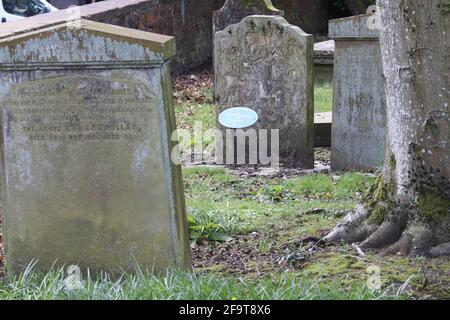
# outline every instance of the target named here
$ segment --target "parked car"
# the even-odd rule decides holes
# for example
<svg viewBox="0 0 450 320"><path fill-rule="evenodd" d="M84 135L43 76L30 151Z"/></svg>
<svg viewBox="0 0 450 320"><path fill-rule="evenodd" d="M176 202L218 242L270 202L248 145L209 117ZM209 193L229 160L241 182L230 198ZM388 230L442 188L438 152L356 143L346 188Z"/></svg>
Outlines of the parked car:
<svg viewBox="0 0 450 320"><path fill-rule="evenodd" d="M45 0L0 0L0 18L1 23L17 20L36 15L50 12L59 10L53 6Z"/></svg>

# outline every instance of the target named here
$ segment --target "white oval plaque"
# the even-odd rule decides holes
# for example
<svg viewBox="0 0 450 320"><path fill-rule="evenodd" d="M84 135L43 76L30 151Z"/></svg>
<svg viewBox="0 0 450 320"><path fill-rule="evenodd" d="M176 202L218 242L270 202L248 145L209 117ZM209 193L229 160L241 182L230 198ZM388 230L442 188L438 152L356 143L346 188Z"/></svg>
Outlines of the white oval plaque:
<svg viewBox="0 0 450 320"><path fill-rule="evenodd" d="M258 120L258 114L254 111L248 108L242 107L237 107L231 108L225 110L220 114L218 119L219 123L225 127L235 129L240 129L249 127L255 124Z"/></svg>

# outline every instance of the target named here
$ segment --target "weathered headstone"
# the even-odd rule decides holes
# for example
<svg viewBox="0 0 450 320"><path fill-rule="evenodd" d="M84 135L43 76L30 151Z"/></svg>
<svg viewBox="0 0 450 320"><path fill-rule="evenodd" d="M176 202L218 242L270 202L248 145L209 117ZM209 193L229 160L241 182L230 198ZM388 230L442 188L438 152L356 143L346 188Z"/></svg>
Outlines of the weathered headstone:
<svg viewBox="0 0 450 320"><path fill-rule="evenodd" d="M2 208L5 237L7 270L15 274L33 259L38 260L37 269L48 270L57 259L57 265L75 265L84 270L118 272L131 269L137 265L144 270L160 272L173 267L190 268L190 257L180 168L172 164L170 136L175 126L173 111L169 60L175 53L174 38L93 22L81 20L76 23L56 25L0 40L0 99L2 107L2 130L3 136L1 148L4 177L2 185Z"/></svg>
<svg viewBox="0 0 450 320"><path fill-rule="evenodd" d="M270 0L226 0L222 8L214 12L213 13L213 37L217 31L221 31L227 27L233 24L239 23L244 17L252 15L264 15L283 16L283 12L275 8Z"/></svg>
<svg viewBox="0 0 450 320"><path fill-rule="evenodd" d="M279 143L280 159L283 164L309 168L314 166L314 149L313 70L313 37L305 33L299 28L291 25L282 17L260 16L250 16L243 19L240 23L228 27L220 32L216 33L214 57L215 61L215 99L217 103L217 114L228 108L239 107L247 107L258 113L258 121L251 129L279 130L280 144ZM216 153L222 152L218 147ZM222 130L227 130L219 125Z"/></svg>
<svg viewBox="0 0 450 320"><path fill-rule="evenodd" d="M334 89L332 139L332 146L331 165L333 170L372 170L382 165L385 157L386 129L386 104L381 53L378 37L379 37L379 30L369 27L370 14L329 21L329 27L330 37L335 40Z"/></svg>

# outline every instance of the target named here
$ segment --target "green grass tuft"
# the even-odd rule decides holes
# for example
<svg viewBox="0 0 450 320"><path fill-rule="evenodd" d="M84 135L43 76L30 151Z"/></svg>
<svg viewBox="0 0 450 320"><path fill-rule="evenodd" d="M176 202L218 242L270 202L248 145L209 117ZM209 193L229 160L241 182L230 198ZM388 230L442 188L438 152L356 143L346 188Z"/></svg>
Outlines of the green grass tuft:
<svg viewBox="0 0 450 320"><path fill-rule="evenodd" d="M53 270L46 274L33 272L30 268L26 274L6 284L0 284L0 300L7 300L106 300L228 300L237 299L260 300L302 300L325 299L355 299L359 300L380 299L399 299L403 297L394 291L374 292L361 285L354 285L344 288L336 284L302 279L284 275L263 278L258 280L245 280L225 278L201 273L197 274L175 270L169 272L164 276L156 276L142 272L136 275L125 274L117 280L104 275L95 280L84 280L80 287L76 289L69 289L66 285L66 280L64 270Z"/></svg>
<svg viewBox="0 0 450 320"><path fill-rule="evenodd" d="M315 88L314 93L315 109L315 113L319 113L328 112L332 111L333 97L333 85L330 83L324 83L326 84L316 85Z"/></svg>

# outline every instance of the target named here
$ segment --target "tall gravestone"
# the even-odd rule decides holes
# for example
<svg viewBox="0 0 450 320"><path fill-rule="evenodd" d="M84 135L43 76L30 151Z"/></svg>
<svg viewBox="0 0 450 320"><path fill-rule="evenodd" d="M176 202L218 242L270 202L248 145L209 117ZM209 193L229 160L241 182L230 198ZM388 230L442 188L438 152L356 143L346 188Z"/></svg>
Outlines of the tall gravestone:
<svg viewBox="0 0 450 320"><path fill-rule="evenodd" d="M264 15L283 16L283 12L275 8L270 0L226 0L222 8L217 11L213 12L213 37L217 31L221 31L230 25L235 24L241 21L244 17L252 15Z"/></svg>
<svg viewBox="0 0 450 320"><path fill-rule="evenodd" d="M383 71L379 38L379 31L373 28L369 28L371 15L363 15L330 21L329 26L330 38L335 39L335 48L334 79L333 83L334 89L331 166L333 170L373 170L382 165L385 157L386 131L386 101L384 87Z"/></svg>
<svg viewBox="0 0 450 320"><path fill-rule="evenodd" d="M280 162L284 164L307 168L314 167L314 141L313 70L314 65L313 52L313 37L303 32L300 28L290 25L283 17L259 16L250 16L245 18L239 23L228 27L215 35L214 55L215 65L215 97L218 114L229 108L238 107L247 107L258 113L258 122L249 129L279 130L279 142ZM223 130L223 137L227 128L222 127L219 122L218 127ZM219 148L215 153L220 153Z"/></svg>
<svg viewBox="0 0 450 320"><path fill-rule="evenodd" d="M0 99L2 107L2 140L1 147L3 178L2 187L3 223L7 271L17 273L33 259L38 261L36 269L47 270L57 261L57 266L78 265L82 270L118 272L131 269L137 265L144 270L160 272L173 267L190 268L190 256L180 167L172 164L170 157L172 147L170 137L175 125L172 100L169 60L175 53L174 38L88 21L81 20L67 25L62 23L0 40Z"/></svg>

